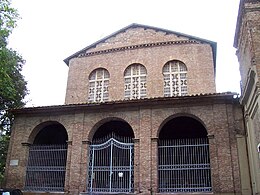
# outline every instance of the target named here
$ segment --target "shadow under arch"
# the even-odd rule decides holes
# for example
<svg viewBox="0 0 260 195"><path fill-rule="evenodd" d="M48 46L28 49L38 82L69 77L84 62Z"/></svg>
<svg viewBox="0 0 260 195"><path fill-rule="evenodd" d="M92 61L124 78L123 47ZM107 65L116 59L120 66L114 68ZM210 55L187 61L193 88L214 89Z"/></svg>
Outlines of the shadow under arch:
<svg viewBox="0 0 260 195"><path fill-rule="evenodd" d="M67 158L67 145L68 135L66 130L63 125L56 121L47 121L41 123L34 128L29 138L30 143L33 143L29 147L27 164L24 188L25 191L45 191L64 192Z"/></svg>
<svg viewBox="0 0 260 195"><path fill-rule="evenodd" d="M167 192L174 193L187 193L208 192L212 192L211 175L209 145L207 134L207 131L203 123L195 116L187 114L178 114L169 117L164 121L160 127L160 131L158 131L158 192L163 193ZM172 178L176 178L173 181Z"/></svg>
<svg viewBox="0 0 260 195"><path fill-rule="evenodd" d="M191 123L195 125L197 127L206 131L204 133L206 137L208 133L207 130L205 123L198 117L194 115L186 113L177 113L179 114L175 114L168 117L163 121L159 127L158 131L157 132L157 136L159 139L160 134L162 131L163 129L165 132L165 128L176 127L174 128L180 127L180 123L184 125L185 126L190 129L192 128ZM177 124L174 126L171 125L177 121L178 124ZM181 123L182 122L184 123Z"/></svg>
<svg viewBox="0 0 260 195"><path fill-rule="evenodd" d="M134 132L132 128L128 122L121 118L115 117L107 117L109 118L105 118L96 123L91 130L88 136L88 140L90 140L90 141L96 138L100 138L104 137L108 134L114 132L116 135L121 136L129 137L133 138L135 137Z"/></svg>
<svg viewBox="0 0 260 195"><path fill-rule="evenodd" d="M120 118L113 117L109 117L101 120L92 128L91 135L91 143L89 146L89 152L88 183L87 190L90 194L94 193L92 192L100 194L121 193L125 194L125 192L130 193L134 193L134 139L134 133L132 127L124 120Z"/></svg>
<svg viewBox="0 0 260 195"><path fill-rule="evenodd" d="M67 131L64 126L60 123L56 121L47 121L39 124L34 128L29 137L28 140L29 143L38 145L45 144L66 144L68 137Z"/></svg>

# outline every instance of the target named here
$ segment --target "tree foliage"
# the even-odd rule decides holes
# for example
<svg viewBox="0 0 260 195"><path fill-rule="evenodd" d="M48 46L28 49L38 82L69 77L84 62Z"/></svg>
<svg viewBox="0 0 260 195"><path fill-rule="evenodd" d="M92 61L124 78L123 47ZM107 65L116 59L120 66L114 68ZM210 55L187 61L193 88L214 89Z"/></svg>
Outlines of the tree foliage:
<svg viewBox="0 0 260 195"><path fill-rule="evenodd" d="M21 73L24 62L23 58L17 52L10 48L8 48L8 39L13 30L16 26L17 21L19 17L17 10L11 7L11 3L10 0L1 0L0 3L0 183L3 175L6 158L11 126L13 119L13 115L6 110L24 106L25 103L23 101L24 98L28 93L26 85L27 84L22 74Z"/></svg>
<svg viewBox="0 0 260 195"><path fill-rule="evenodd" d="M4 179L4 173L6 160L8 148L8 144L9 142L10 136L6 135L2 135L1 137L0 135L0 152L1 150L0 157L0 172L1 170L0 175L0 186L1 188L1 184Z"/></svg>
<svg viewBox="0 0 260 195"><path fill-rule="evenodd" d="M15 51L7 46L8 42L8 38L12 31L16 27L16 23L19 18L18 14L16 9L12 8L11 9L10 0L1 0L0 3L0 113L0 130L1 134L5 132L9 133L10 129L9 125L10 125L13 119L12 115L8 114L5 110L23 106L24 104L23 100L27 93L26 82L22 74L21 73L24 62L23 58Z"/></svg>

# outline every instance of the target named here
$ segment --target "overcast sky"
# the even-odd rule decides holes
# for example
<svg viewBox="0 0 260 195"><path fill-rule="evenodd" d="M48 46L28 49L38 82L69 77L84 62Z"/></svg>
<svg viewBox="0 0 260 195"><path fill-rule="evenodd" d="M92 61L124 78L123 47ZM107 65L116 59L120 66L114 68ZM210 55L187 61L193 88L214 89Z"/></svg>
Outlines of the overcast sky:
<svg viewBox="0 0 260 195"><path fill-rule="evenodd" d="M217 71L216 76L217 92L231 91L240 93L240 81L239 68L233 44L239 0L126 0L19 0L13 0L12 7L17 8L21 18L18 23L18 27L14 31L9 40L9 46L19 52L26 61L23 72L23 74L28 82L28 86L30 94L27 98L27 106L38 106L64 104L67 80L68 66L62 61L72 54L130 24L135 23L157 27L179 32L217 42Z"/></svg>

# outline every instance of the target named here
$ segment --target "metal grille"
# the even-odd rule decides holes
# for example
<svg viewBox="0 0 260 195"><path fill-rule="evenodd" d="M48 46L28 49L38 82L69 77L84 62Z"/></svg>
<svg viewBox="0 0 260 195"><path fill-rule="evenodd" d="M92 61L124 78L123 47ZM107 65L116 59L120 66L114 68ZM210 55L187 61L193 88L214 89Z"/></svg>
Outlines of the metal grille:
<svg viewBox="0 0 260 195"><path fill-rule="evenodd" d="M146 77L147 73L146 68L142 65L138 64L134 64L130 66L125 70L125 76L124 74L125 82L125 99L136 99L145 98L146 96Z"/></svg>
<svg viewBox="0 0 260 195"><path fill-rule="evenodd" d="M187 95L187 69L185 64L179 61L170 61L172 62L168 62L163 68L164 82L164 95L165 97L174 96L182 96Z"/></svg>
<svg viewBox="0 0 260 195"><path fill-rule="evenodd" d="M207 138L197 138L195 139L184 139L164 140L160 140L158 148L159 158L159 163L158 167L159 173L159 192L212 192L211 183L210 165L209 158L209 147Z"/></svg>
<svg viewBox="0 0 260 195"><path fill-rule="evenodd" d="M107 101L109 98L108 92L109 78L109 73L106 69L100 68L96 70L95 70L90 74L89 81L89 102L98 102Z"/></svg>
<svg viewBox="0 0 260 195"><path fill-rule="evenodd" d="M32 191L64 191L65 172L66 168L67 150L67 145L31 145L29 151L29 156L26 174L25 190Z"/></svg>
<svg viewBox="0 0 260 195"><path fill-rule="evenodd" d="M120 142L113 138L110 139L101 144L90 145L89 171L88 188L88 192L93 193L116 193L121 192L128 193L133 192L134 185L133 176L134 170L133 161L134 163L133 156L134 152L133 143L126 143Z"/></svg>

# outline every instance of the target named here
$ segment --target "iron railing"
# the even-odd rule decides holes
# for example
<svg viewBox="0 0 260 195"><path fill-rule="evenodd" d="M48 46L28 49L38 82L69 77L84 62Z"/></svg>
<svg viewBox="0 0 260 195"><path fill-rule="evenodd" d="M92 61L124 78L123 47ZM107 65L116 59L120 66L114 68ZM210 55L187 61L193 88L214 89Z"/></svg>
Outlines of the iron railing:
<svg viewBox="0 0 260 195"><path fill-rule="evenodd" d="M25 190L28 191L64 191L64 186L66 166L67 154L67 145L31 145L29 151L29 155L27 168L26 173Z"/></svg>
<svg viewBox="0 0 260 195"><path fill-rule="evenodd" d="M173 193L184 192L212 192L211 181L211 177L209 155L209 146L207 138L195 138L193 139L181 139L163 140L159 140L158 152L159 156L158 170L159 176L159 192L165 193L169 192Z"/></svg>
<svg viewBox="0 0 260 195"><path fill-rule="evenodd" d="M88 176L89 174L88 183L88 192L91 193L129 193L133 192L134 183L133 179L134 168L133 163L134 161L133 156L134 152L133 143L126 143L120 142L114 138L110 138L110 139L101 144L95 144L90 146L89 167Z"/></svg>

